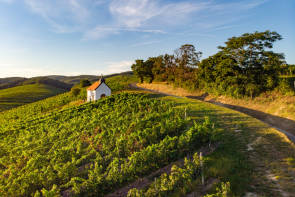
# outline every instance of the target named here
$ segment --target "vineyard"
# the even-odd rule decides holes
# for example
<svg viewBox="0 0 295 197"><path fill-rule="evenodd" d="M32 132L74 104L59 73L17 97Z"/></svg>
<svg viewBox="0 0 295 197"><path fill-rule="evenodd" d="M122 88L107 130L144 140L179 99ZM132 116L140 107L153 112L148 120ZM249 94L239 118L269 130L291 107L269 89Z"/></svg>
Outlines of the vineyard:
<svg viewBox="0 0 295 197"><path fill-rule="evenodd" d="M146 94L126 93L121 93L93 103L88 103L78 106L74 106L66 109L45 114L40 113L25 115L14 121L7 118L1 120L0 167L1 180L0 185L0 191L6 195L26 196L51 193L61 194L66 192L73 194L106 194L157 169L191 153L199 147L214 139L214 132L208 120L201 124L192 124L189 117L184 118L184 110L175 107L175 103L148 98ZM61 95L59 99L64 101L65 95Z"/></svg>
<svg viewBox="0 0 295 197"><path fill-rule="evenodd" d="M87 103L83 102L85 94L74 96L69 92L19 107L0 113L0 196L143 196L183 196L192 193L197 196L242 196L253 187L258 194L269 196L279 196L278 191L273 189L274 185L265 179L265 171L274 169L282 177L289 176L284 174L285 167L280 163L284 158L288 158L288 169L293 169L294 149L278 136L276 131L267 129L263 124L251 118L226 109L190 99L169 97L153 94L149 94L129 89L129 84L137 80L132 76L116 76L107 79L107 84L113 89L113 95L95 102ZM249 160L249 152L246 144L262 136L267 143L258 149L250 152L255 161ZM258 171L254 171L256 165L269 167ZM293 192L294 184L289 181L287 186ZM277 155L272 154L276 151L280 152L281 160L277 159ZM143 187L135 185L145 179ZM273 146L270 142L276 142L275 151ZM204 156L200 156L203 150Z"/></svg>

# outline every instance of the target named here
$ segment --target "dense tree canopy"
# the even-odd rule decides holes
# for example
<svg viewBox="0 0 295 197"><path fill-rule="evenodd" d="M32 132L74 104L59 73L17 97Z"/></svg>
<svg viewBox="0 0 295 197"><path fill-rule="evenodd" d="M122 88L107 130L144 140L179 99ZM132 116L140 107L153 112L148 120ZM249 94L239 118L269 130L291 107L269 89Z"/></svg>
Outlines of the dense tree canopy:
<svg viewBox="0 0 295 197"><path fill-rule="evenodd" d="M284 62L284 55L272 52L265 50L273 48L273 42L283 39L277 32L264 31L266 32L256 32L251 34L247 33L239 37L232 37L226 42L226 46L219 46L220 51L216 54L202 61L199 69L198 76L203 88L210 87L216 87L217 92L224 94L231 94L232 96L247 95L252 97L266 90L274 88L278 83L279 71L280 67Z"/></svg>
<svg viewBox="0 0 295 197"><path fill-rule="evenodd" d="M146 60L136 60L136 63L132 65L132 71L139 77L142 83L145 78L149 78L149 82L155 81L165 81L173 84L177 86L191 89L202 89L210 92L238 97L246 95L247 96L253 97L265 91L274 89L279 83L279 77L282 72L291 74L295 71L292 66L286 65L284 59L284 55L271 51L274 42L282 39L282 36L276 32L266 31L262 32L246 33L238 37L234 37L230 38L225 42L225 46L219 46L219 51L215 54L201 61L200 62L201 52L197 52L195 47L190 44L183 45L171 55L167 54L156 57L151 57Z"/></svg>

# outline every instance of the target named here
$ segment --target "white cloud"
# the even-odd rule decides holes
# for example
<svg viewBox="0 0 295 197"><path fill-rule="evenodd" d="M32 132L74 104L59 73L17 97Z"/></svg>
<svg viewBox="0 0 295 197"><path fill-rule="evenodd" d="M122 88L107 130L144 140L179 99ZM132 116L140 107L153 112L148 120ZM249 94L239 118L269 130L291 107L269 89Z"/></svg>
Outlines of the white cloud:
<svg viewBox="0 0 295 197"><path fill-rule="evenodd" d="M91 14L88 9L83 3L83 5L76 0L41 0L43 1L37 0L24 0L25 3L33 13L40 15L44 19L46 20L49 25L53 28L53 31L61 33L67 33L71 32L80 31L80 26L84 24L90 16Z"/></svg>
<svg viewBox="0 0 295 197"><path fill-rule="evenodd" d="M208 3L193 3L189 2L171 3L164 3L158 0L113 0L111 3L109 8L111 13L121 25L131 28L136 28L142 26L151 20L156 18L159 19L165 19L165 23L171 21L171 16L176 16L180 18L187 16L191 13L205 8Z"/></svg>
<svg viewBox="0 0 295 197"><path fill-rule="evenodd" d="M127 60L122 60L124 61L112 62L108 62L106 63L107 67L102 73L105 74L109 74L118 73L128 71L132 70L131 69L131 65L135 62Z"/></svg>
<svg viewBox="0 0 295 197"><path fill-rule="evenodd" d="M51 30L57 33L67 33L78 32L82 34L82 39L86 40L99 39L109 35L116 35L122 32L137 32L163 34L176 27L194 23L196 24L200 23L207 24L208 27L216 27L216 21L224 20L220 16L225 13L230 16L234 13L238 13L242 16L241 12L245 10L252 9L268 1L269 0L246 0L230 3L220 3L216 0L184 0L180 1L158 0L85 0L81 1L77 0L23 0L29 9L34 13L42 17L50 26ZM0 0L0 2L10 3L16 0Z"/></svg>
<svg viewBox="0 0 295 197"><path fill-rule="evenodd" d="M93 40L97 39L102 38L108 35L118 34L120 33L120 29L119 29L115 27L103 27L99 26L95 28L88 31L84 33L83 40Z"/></svg>

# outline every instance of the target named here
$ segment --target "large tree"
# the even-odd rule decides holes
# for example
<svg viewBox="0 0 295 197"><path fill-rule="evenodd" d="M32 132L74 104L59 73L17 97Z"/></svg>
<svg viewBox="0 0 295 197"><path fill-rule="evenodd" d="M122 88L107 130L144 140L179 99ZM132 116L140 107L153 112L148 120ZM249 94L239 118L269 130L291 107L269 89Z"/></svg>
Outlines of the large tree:
<svg viewBox="0 0 295 197"><path fill-rule="evenodd" d="M277 83L279 75L279 68L284 62L284 58L283 54L276 53L270 50L273 46L274 42L283 38L276 32L265 31L265 32L244 33L242 36L229 38L225 46L217 47L221 50L216 54L202 61L200 65L199 78L205 83L213 83L213 87L221 87L222 91L226 91L234 86L238 88L239 94L246 94L250 96L253 96L265 90L274 88Z"/></svg>
<svg viewBox="0 0 295 197"><path fill-rule="evenodd" d="M175 50L175 57L176 63L177 63L179 67L197 67L198 64L200 60L200 58L202 54L201 52L197 52L194 45L188 44L184 44L186 45L182 45L179 49Z"/></svg>
<svg viewBox="0 0 295 197"><path fill-rule="evenodd" d="M135 60L135 65L134 63L131 67L135 75L139 78L140 78L141 83L143 83L144 78L145 74L144 60Z"/></svg>
<svg viewBox="0 0 295 197"><path fill-rule="evenodd" d="M136 60L135 63L131 67L135 75L137 75L140 79L141 83L143 83L145 77L151 78L150 79L150 84L153 81L154 77L152 70L153 69L154 61L153 59L148 59L147 61L141 60Z"/></svg>

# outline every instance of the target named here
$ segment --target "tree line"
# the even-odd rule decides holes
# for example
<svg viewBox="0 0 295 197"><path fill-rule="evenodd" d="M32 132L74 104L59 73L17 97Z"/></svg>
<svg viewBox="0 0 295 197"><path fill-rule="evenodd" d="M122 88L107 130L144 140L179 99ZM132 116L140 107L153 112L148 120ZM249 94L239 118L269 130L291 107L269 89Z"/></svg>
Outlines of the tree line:
<svg viewBox="0 0 295 197"><path fill-rule="evenodd" d="M289 86L284 88L289 91L292 87L288 82L280 80L280 75L284 73L288 75L295 73L294 66L286 64L284 54L280 53L276 53L272 51L274 42L281 40L282 36L276 32L267 31L262 32L246 33L238 37L234 37L230 38L225 42L225 46L218 46L219 51L215 54L202 60L201 59L202 52L196 50L195 46L190 44L183 45L172 54L167 54L154 57L149 57L146 61L138 59L131 67L134 73L142 83L145 79L150 83L154 81L164 81L172 84L176 86L191 90L201 89L208 92L236 97L248 96L253 98L263 92L277 88L279 86Z"/></svg>

